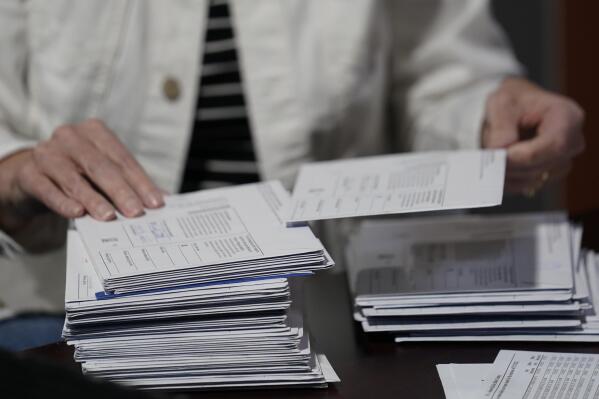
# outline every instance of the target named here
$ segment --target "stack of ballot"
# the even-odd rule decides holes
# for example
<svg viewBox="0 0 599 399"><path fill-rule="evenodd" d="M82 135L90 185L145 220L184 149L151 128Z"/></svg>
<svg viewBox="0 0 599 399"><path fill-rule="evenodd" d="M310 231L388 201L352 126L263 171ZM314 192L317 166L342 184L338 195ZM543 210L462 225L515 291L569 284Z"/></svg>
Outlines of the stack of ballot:
<svg viewBox="0 0 599 399"><path fill-rule="evenodd" d="M67 343L75 346L75 357L85 373L131 386L149 389L176 390L278 386L305 386L322 387L338 379L325 356L315 353L310 345L309 335L302 323L301 310L293 307L293 281L334 265L323 247L307 226L287 228L284 219L291 199L288 194L277 181L218 189L168 197L165 208L147 211L145 216L134 219L119 218L111 222L99 222L87 217L75 220L76 231L69 232L65 305L66 319L63 335Z"/></svg>
<svg viewBox="0 0 599 399"><path fill-rule="evenodd" d="M568 222L566 215L558 212L501 216L462 215L392 220L367 221L349 238L346 253L350 284L355 300L355 318L366 332L384 332L396 334L396 342L415 341L531 340L538 341L599 341L599 320L595 310L599 305L599 264L595 254L581 251L581 228Z"/></svg>
<svg viewBox="0 0 599 399"><path fill-rule="evenodd" d="M441 364L436 366L445 392L446 399L465 399L498 398L523 399L530 398L579 399L596 397L599 390L599 354L538 352L501 350L492 364Z"/></svg>

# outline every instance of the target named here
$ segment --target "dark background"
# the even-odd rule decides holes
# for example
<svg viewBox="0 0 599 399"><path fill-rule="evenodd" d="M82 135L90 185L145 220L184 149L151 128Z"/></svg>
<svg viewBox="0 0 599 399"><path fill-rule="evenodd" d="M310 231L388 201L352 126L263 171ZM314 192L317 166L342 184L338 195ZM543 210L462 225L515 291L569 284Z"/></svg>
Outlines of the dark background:
<svg viewBox="0 0 599 399"><path fill-rule="evenodd" d="M585 135L587 146L586 152L575 160L573 171L565 183L547 189L536 198L531 200L520 197L506 199L503 211L546 209L565 207L574 215L599 208L599 138L596 133L599 128L599 104L596 91L598 86L596 75L599 71L599 60L596 43L599 39L598 25L595 20L599 12L599 3L591 1L543 0L492 0L492 6L494 14L504 28L518 58L527 71L528 78L544 87L561 92L571 97L581 105L586 112Z"/></svg>

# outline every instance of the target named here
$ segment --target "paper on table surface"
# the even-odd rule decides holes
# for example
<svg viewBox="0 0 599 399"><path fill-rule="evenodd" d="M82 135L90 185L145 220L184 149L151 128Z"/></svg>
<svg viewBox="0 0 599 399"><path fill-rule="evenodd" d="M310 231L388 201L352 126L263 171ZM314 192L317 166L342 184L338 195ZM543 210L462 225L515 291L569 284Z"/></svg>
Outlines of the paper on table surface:
<svg viewBox="0 0 599 399"><path fill-rule="evenodd" d="M446 399L465 399L468 397L474 397L481 392L486 377L492 366L491 364L439 364L436 367L443 386Z"/></svg>
<svg viewBox="0 0 599 399"><path fill-rule="evenodd" d="M365 296L442 294L523 290L559 290L570 292L573 287L573 271L570 227L563 214L549 213L530 216L505 216L482 219L478 216L417 218L412 220L366 224L363 229L350 240L346 250L351 289L358 295Z"/></svg>
<svg viewBox="0 0 599 399"><path fill-rule="evenodd" d="M482 207L498 205L502 202L506 155L505 150L469 150L461 151L432 152L388 155L312 163L302 166L293 192L291 212L287 222L292 223L314 220L412 212Z"/></svg>
<svg viewBox="0 0 599 399"><path fill-rule="evenodd" d="M287 228L282 218L289 206L289 195L278 181L224 188L168 197L164 209L148 210L143 218L127 219L121 216L110 222L99 222L87 216L76 220L75 225L81 235L96 271L103 278L134 276L160 271L182 269L206 265L210 266L227 263L321 251L323 247L307 227Z"/></svg>
<svg viewBox="0 0 599 399"><path fill-rule="evenodd" d="M495 342L499 341L558 342L599 342L599 318L594 310L599 308L599 280L597 272L599 265L595 263L595 254L587 253L582 259L580 271L585 271L583 283L587 288L587 292L591 290L594 294L590 296L593 302L587 305L591 305L590 313L583 318L581 328L570 330L556 330L541 331L522 329L511 329L503 330L500 335L495 331L490 330L484 331L479 330L464 332L457 335L441 331L422 332L417 334L406 336L399 336L395 338L395 342L471 342L478 341ZM590 277L586 278L587 272Z"/></svg>
<svg viewBox="0 0 599 399"><path fill-rule="evenodd" d="M599 354L564 353L501 350L485 379L484 389L479 396L470 396L464 398L515 399L535 398L570 399L596 398L599 393Z"/></svg>
<svg viewBox="0 0 599 399"><path fill-rule="evenodd" d="M490 321L486 320L476 321L476 319L465 321L458 319L458 321L421 319L417 321L412 319L392 318L366 319L362 321L362 326L365 332L422 332L426 331L441 332L457 331L461 332L468 331L473 332L477 330L484 331L494 331L516 329L516 328L547 329L576 328L581 326L580 320L576 319L564 319L520 318L511 320L507 319L493 320ZM355 319L359 320L359 316L355 314Z"/></svg>
<svg viewBox="0 0 599 399"><path fill-rule="evenodd" d="M497 356L493 364L440 364L437 368L447 399L526 399L541 398L564 399L585 399L596 398L599 393L599 354L565 353L501 350Z"/></svg>
<svg viewBox="0 0 599 399"><path fill-rule="evenodd" d="M417 296L413 298L406 297L398 298L385 297L372 299L358 297L355 302L359 306L386 306L397 305L401 300L401 305L410 306L451 305L492 303L499 304L516 302L521 303L543 302L556 303L568 301L572 299L572 293L567 293L563 294L550 291L504 293L498 293L490 295L483 293L469 293L456 295L452 294L433 296L423 295L423 297Z"/></svg>
<svg viewBox="0 0 599 399"><path fill-rule="evenodd" d="M599 331L585 333L584 331L578 332L566 332L558 334L549 333L547 334L539 334L529 333L515 334L510 332L500 335L467 335L427 336L399 336L395 338L395 343L412 342L497 342L501 341L518 342L576 342L580 343L585 342L599 342Z"/></svg>
<svg viewBox="0 0 599 399"><path fill-rule="evenodd" d="M362 313L366 316L409 316L466 315L512 314L510 315L525 314L532 314L537 315L545 313L569 313L578 314L582 309L582 304L577 302L557 304L548 303L538 304L522 304L504 305L498 304L480 305L432 306L408 307L399 307L395 308L389 307L380 308L376 307L362 309Z"/></svg>

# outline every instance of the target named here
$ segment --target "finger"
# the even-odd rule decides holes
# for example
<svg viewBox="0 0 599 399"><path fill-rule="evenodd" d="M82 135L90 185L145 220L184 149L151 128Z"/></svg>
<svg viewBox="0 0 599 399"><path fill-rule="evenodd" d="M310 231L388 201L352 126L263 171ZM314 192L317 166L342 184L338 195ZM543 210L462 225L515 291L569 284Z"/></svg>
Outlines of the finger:
<svg viewBox="0 0 599 399"><path fill-rule="evenodd" d="M116 164L119 165L128 183L135 191L142 200L145 206L149 208L157 208L164 205L163 195L160 189L153 183L137 160L132 155L112 131L105 126L101 121L95 119L91 119L82 124L81 130L95 146L101 150L104 154Z"/></svg>
<svg viewBox="0 0 599 399"><path fill-rule="evenodd" d="M584 113L580 107L572 101L568 100L562 100L549 107L539 126L539 134L543 135L547 135L555 137L555 142L557 146L562 145L561 152L565 153L571 158L579 154L584 150L585 142L582 129L584 121Z"/></svg>
<svg viewBox="0 0 599 399"><path fill-rule="evenodd" d="M76 201L66 196L49 178L45 176L35 167L31 166L22 171L19 176L19 184L22 191L42 202L47 207L58 214L66 218L74 218L82 216L85 212L85 208Z"/></svg>
<svg viewBox="0 0 599 399"><path fill-rule="evenodd" d="M108 198L118 209L122 214L128 217L133 217L138 216L144 213L142 202L136 193L129 185L125 179L120 169L109 159L105 155L98 151L96 147L79 133L76 128L69 128L60 134L60 150L76 164L90 181L106 194Z"/></svg>
<svg viewBox="0 0 599 399"><path fill-rule="evenodd" d="M55 182L62 191L70 198L74 199L83 206L92 217L98 220L106 221L114 219L116 215L115 211L111 204L100 194L94 190L85 178L81 176L76 167L70 160L60 157L47 157L40 165L50 179Z"/></svg>
<svg viewBox="0 0 599 399"><path fill-rule="evenodd" d="M533 139L517 143L509 147L507 151L507 161L511 168L526 170L531 170L545 168L551 165L552 159L561 155L556 151L554 142L552 137L544 136L539 135Z"/></svg>
<svg viewBox="0 0 599 399"><path fill-rule="evenodd" d="M59 177L59 185L63 191L73 198L77 199L86 209L89 214L94 218L98 220L105 221L116 219L116 213L114 208L102 195L92 188L90 184L80 175L72 171Z"/></svg>
<svg viewBox="0 0 599 399"><path fill-rule="evenodd" d="M519 123L521 115L521 111L513 97L503 92L496 92L489 97L486 108L485 123L483 141L483 146L487 148L504 148L515 143L519 140Z"/></svg>
<svg viewBox="0 0 599 399"><path fill-rule="evenodd" d="M584 147L584 140L581 132L579 123L569 115L568 111L562 107L551 107L542 115L537 131L537 136L533 139L517 143L508 148L508 163L517 168L545 168L549 167L553 160L559 158L571 158L582 151Z"/></svg>
<svg viewBox="0 0 599 399"><path fill-rule="evenodd" d="M46 176L56 184L67 197L75 200L84 207L91 216L99 220L110 220L116 217L115 210L103 196L94 190L81 174L77 167L70 159L65 157L61 152L57 151L50 145L43 143L36 148L33 153L33 157L39 170L43 170Z"/></svg>

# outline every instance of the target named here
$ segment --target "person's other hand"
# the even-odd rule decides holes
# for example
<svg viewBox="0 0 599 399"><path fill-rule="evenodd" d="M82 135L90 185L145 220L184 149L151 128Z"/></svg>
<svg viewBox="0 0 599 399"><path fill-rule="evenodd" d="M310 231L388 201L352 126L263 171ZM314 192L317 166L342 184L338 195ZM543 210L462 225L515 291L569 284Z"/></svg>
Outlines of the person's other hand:
<svg viewBox="0 0 599 399"><path fill-rule="evenodd" d="M569 172L572 159L584 150L584 138L582 132L584 112L575 102L563 96L549 92L523 79L517 78L507 78L487 100L485 120L482 133L482 147L487 148L507 148L506 190L525 194L531 196L547 181L562 178Z"/></svg>
<svg viewBox="0 0 599 399"><path fill-rule="evenodd" d="M128 217L135 217L144 213L144 207L155 208L164 205L162 193L154 184L131 154L112 132L99 120L91 119L82 123L62 126L56 129L49 140L41 142L34 148L16 153L0 162L0 201L13 205L30 202L34 199L42 203L49 209L66 218L75 218L87 213L99 220L109 220L115 218L115 209Z"/></svg>

